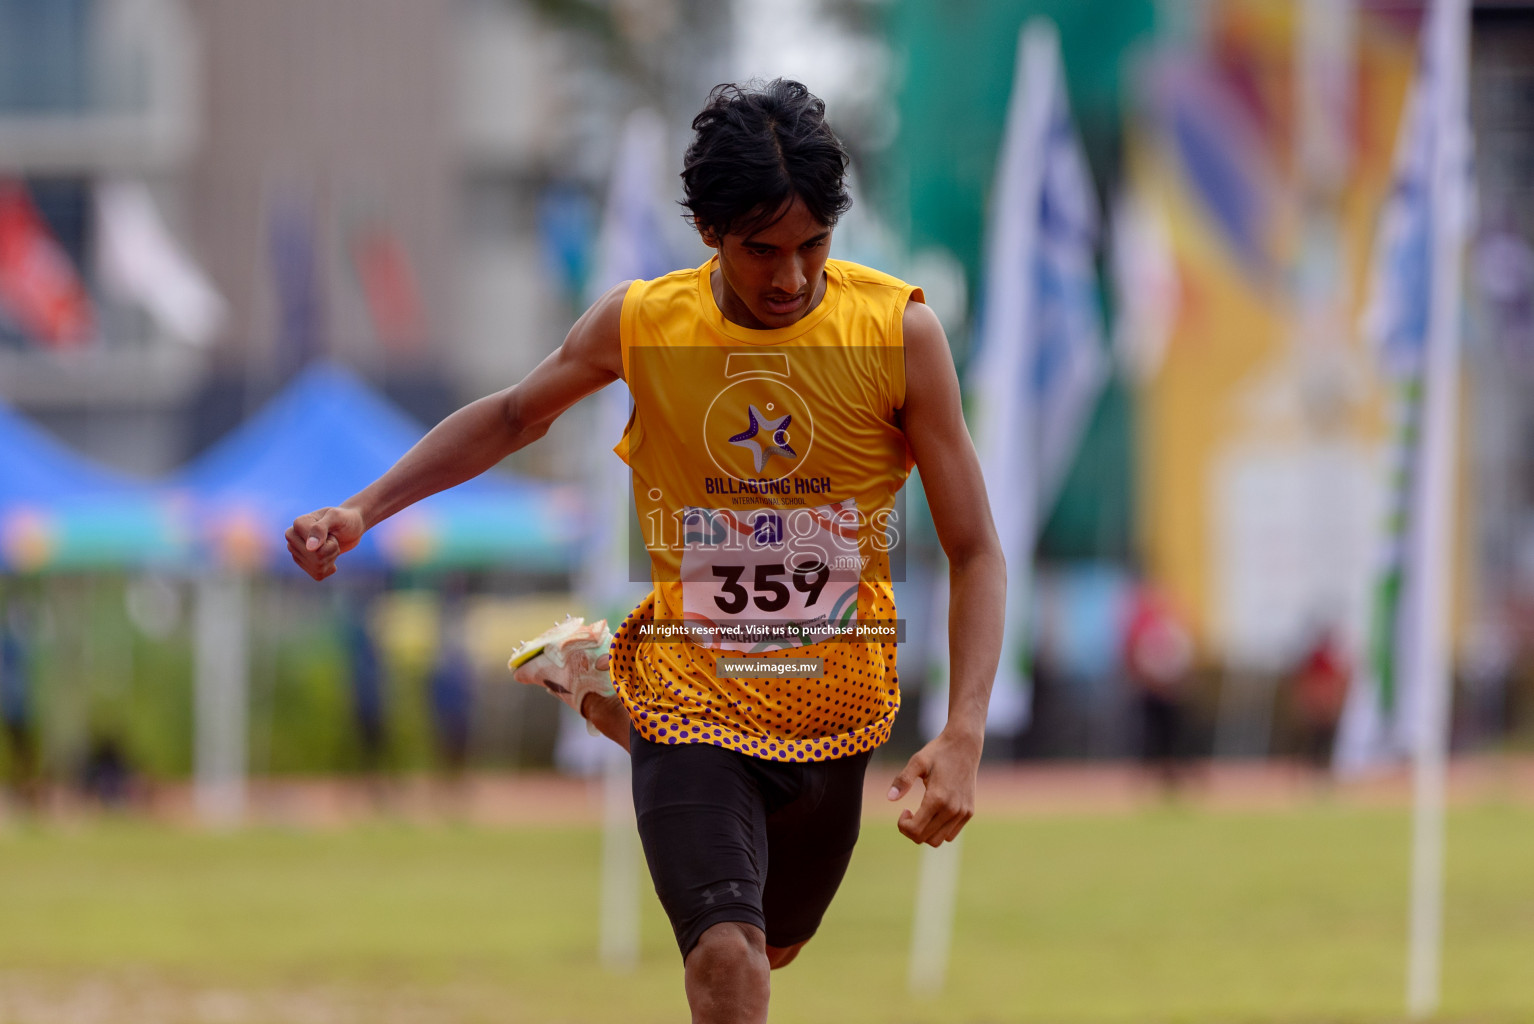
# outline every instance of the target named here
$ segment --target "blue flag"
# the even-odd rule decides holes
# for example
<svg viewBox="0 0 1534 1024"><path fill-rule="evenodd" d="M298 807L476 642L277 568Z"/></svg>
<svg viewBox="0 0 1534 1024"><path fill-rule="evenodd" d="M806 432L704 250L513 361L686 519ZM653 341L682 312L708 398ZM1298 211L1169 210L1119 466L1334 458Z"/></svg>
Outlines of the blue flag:
<svg viewBox="0 0 1534 1024"><path fill-rule="evenodd" d="M1426 689L1447 670L1446 633L1448 576L1445 556L1453 469L1453 394L1458 386L1459 272L1472 206L1464 15L1439 1L1425 12L1417 73L1403 112L1391 189L1380 219L1362 329L1377 351L1390 394L1393 435L1373 592L1369 657L1354 682L1339 731L1336 761L1339 771L1355 772L1412 754L1428 733Z"/></svg>
<svg viewBox="0 0 1534 1024"><path fill-rule="evenodd" d="M1033 587L1032 558L1040 523L1052 506L1107 375L1095 258L1099 221L1097 197L1069 109L1056 29L1051 22L1036 18L1021 29L1011 98L993 193L976 353L968 372L976 445L1008 568L1008 606L1001 662L992 698L988 728L1002 734L1017 734L1029 720L1030 704L1025 665Z"/></svg>

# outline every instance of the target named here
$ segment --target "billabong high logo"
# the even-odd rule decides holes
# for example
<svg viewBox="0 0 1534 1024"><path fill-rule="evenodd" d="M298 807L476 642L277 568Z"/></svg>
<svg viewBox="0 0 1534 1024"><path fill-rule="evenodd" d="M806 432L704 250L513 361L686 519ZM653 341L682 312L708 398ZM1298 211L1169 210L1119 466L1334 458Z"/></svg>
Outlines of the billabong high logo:
<svg viewBox="0 0 1534 1024"><path fill-rule="evenodd" d="M758 411L755 406L748 406L748 429L730 438L728 443L748 449L753 455L755 472L760 476L768 458L774 455L797 459L797 454L790 446L788 428L793 418L791 413L783 415L776 420L771 420Z"/></svg>
<svg viewBox="0 0 1534 1024"><path fill-rule="evenodd" d="M704 415L703 441L712 461L721 472L736 480L781 479L795 474L814 441L814 424L810 408L788 381L790 374L788 353L776 352L758 353L730 353L726 360L725 378L729 381L716 395Z"/></svg>

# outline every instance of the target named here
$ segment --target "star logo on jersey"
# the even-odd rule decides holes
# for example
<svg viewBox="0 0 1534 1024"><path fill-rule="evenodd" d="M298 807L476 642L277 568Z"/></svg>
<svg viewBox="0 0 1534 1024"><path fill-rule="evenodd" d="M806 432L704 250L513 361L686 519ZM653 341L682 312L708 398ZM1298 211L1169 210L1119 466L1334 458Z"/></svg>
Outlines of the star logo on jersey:
<svg viewBox="0 0 1534 1024"><path fill-rule="evenodd" d="M775 420L768 419L753 405L748 405L748 429L729 438L729 443L746 449L752 453L755 472L760 474L769 458L775 455L790 459L797 458L797 454L791 446L788 429L792 420L792 414L786 414Z"/></svg>
<svg viewBox="0 0 1534 1024"><path fill-rule="evenodd" d="M816 417L813 409L789 382L790 369L787 353L729 352L725 366L726 383L715 394L704 412L701 433L702 449L724 477L743 482L776 482L795 475L811 462L816 441Z"/></svg>

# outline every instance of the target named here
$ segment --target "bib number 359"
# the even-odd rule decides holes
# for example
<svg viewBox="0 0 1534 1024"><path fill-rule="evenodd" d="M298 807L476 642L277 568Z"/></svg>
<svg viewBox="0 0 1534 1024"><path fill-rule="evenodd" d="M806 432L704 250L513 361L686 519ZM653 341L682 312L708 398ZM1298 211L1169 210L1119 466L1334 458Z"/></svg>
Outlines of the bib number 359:
<svg viewBox="0 0 1534 1024"><path fill-rule="evenodd" d="M778 612L787 607L792 597L789 587L805 596L804 607L808 609L815 606L830 577L829 568L822 561L812 560L789 569L784 563L757 563L749 568L753 569L751 587L756 596L752 596L740 582L748 569L746 565L711 564L712 574L721 580L720 593L712 599L719 610L729 615L739 615L751 604L765 612ZM779 578L789 576L789 584Z"/></svg>
<svg viewBox="0 0 1534 1024"><path fill-rule="evenodd" d="M692 628L693 640L709 648L754 651L792 648L815 642L816 629L833 622L839 626L855 621L860 573L856 508L848 501L813 509L688 509L686 515L681 576L684 618Z"/></svg>

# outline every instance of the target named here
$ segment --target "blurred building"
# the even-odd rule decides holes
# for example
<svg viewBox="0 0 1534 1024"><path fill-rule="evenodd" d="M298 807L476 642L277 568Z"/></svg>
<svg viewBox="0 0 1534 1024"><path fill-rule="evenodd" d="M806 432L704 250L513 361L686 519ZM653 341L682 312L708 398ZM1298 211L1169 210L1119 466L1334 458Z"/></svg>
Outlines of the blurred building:
<svg viewBox="0 0 1534 1024"><path fill-rule="evenodd" d="M130 174L148 181L163 194L166 216L177 228L187 229L184 186L204 123L198 53L188 12L180 2L132 2L7 0L0 4L0 174L21 178L71 264L89 277L95 235L91 187L99 180ZM85 352L55 352L34 345L9 323L0 329L0 395L80 441L130 465L154 464L176 448L180 423L174 414L191 399L207 372L207 355L166 346L133 311L98 301L98 329L107 340ZM101 411L90 423L79 415L86 407Z"/></svg>
<svg viewBox="0 0 1534 1024"><path fill-rule="evenodd" d="M631 107L685 96L692 106L722 66L728 9L690 0L639 0L601 5L553 0L126 0L0 0L0 176L19 181L84 285L94 312L94 338L67 348L39 343L11 325L0 326L0 395L79 448L122 468L149 474L171 469L241 420L310 359L335 358L361 369L425 422L517 379L560 341L580 300L581 247L589 243L619 121ZM118 290L102 263L108 226L98 187L122 182L146 190L161 229L222 300L216 331L202 343L183 338ZM559 465L559 451L543 452L542 469Z"/></svg>

